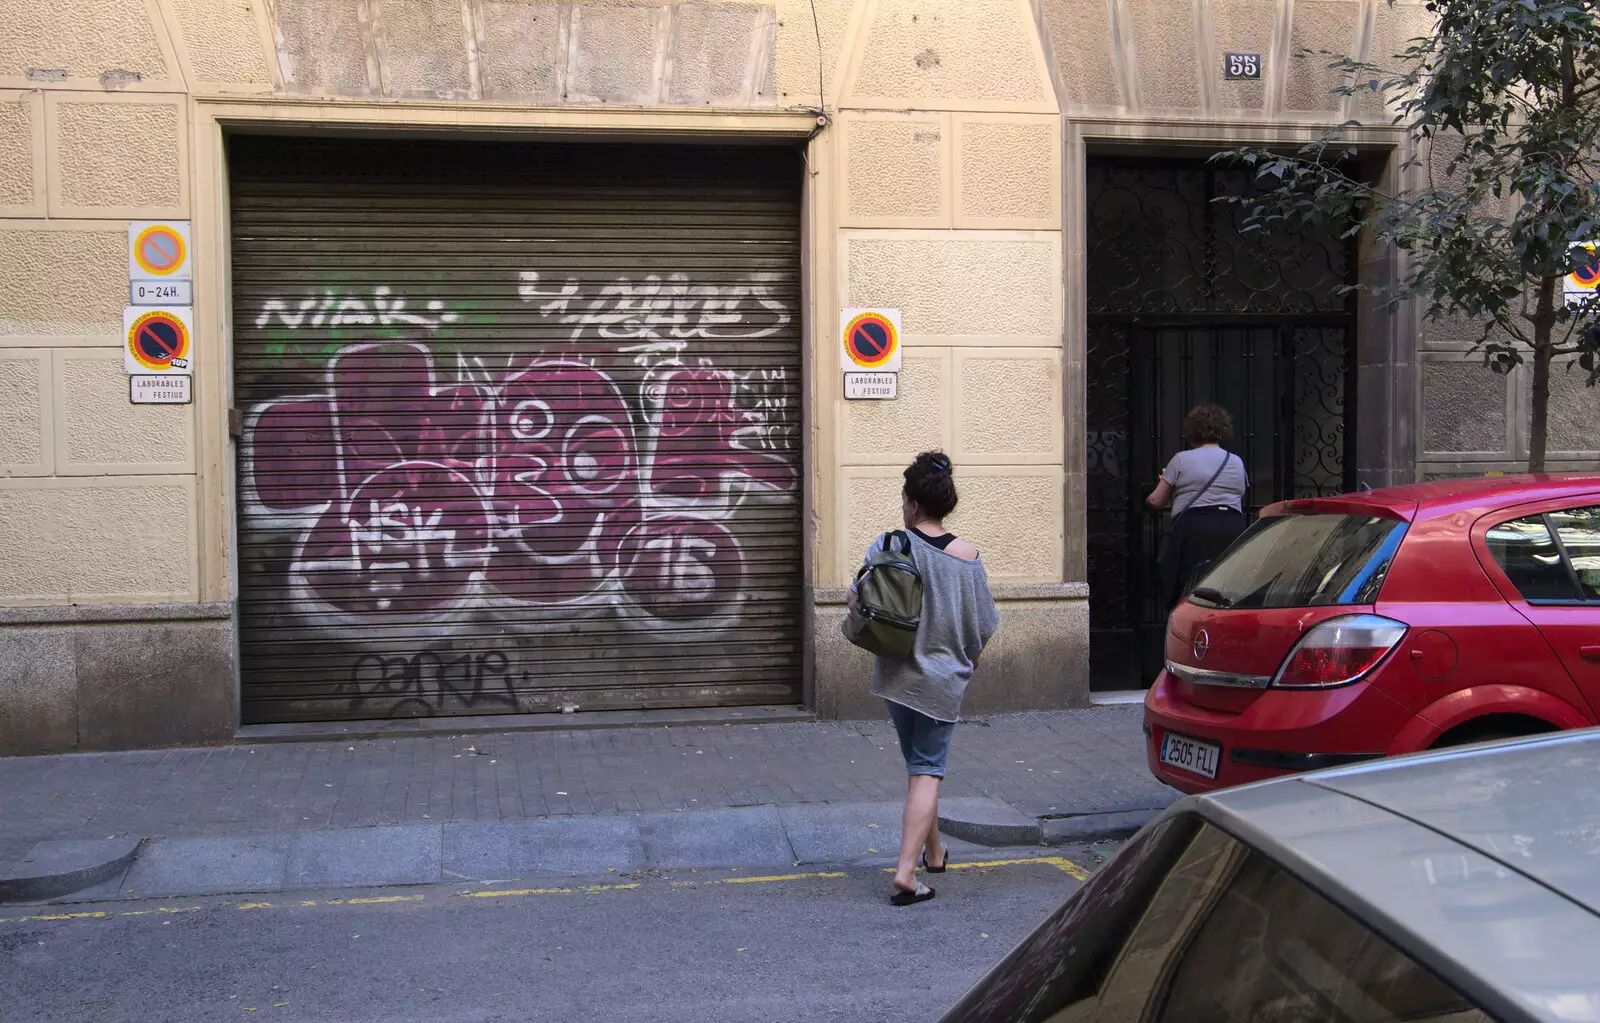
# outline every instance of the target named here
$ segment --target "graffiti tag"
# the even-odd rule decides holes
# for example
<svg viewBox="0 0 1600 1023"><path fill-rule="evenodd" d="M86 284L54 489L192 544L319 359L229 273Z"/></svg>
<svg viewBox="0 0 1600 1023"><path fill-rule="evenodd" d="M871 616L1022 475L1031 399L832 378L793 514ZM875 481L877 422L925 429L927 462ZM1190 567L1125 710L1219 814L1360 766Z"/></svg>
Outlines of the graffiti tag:
<svg viewBox="0 0 1600 1023"><path fill-rule="evenodd" d="M277 326L288 329L313 328L333 329L356 326L409 326L433 329L456 322L459 315L446 310L441 300L430 300L425 305L428 315L406 310L407 299L394 296L388 286L377 286L366 299L357 295L342 295L332 290L295 302L292 307L285 299L269 298L264 301L254 323L257 328L267 328L276 318Z"/></svg>
<svg viewBox="0 0 1600 1023"><path fill-rule="evenodd" d="M792 502L798 490L789 375L783 368L725 372L708 359L679 358L690 339L766 337L792 320L764 278L718 287L691 286L679 276L615 282L586 300L572 281L546 287L532 270L521 275L521 297L578 333L639 343L614 345L621 362L634 357L627 381L570 353L442 354L423 341L359 341L335 346L314 392L277 397L248 409L240 459L248 530L289 534L285 582L298 621L361 651L343 685L354 705L394 713L430 713L446 704L517 703L516 690L537 687L538 663L483 647L571 631L578 620L595 619L602 630L668 630L689 622L708 635L728 626L746 588L746 554L735 531L739 511L749 500ZM364 326L409 315L380 288L366 308L331 304L262 311L285 324ZM396 650L394 625L424 642L422 652Z"/></svg>

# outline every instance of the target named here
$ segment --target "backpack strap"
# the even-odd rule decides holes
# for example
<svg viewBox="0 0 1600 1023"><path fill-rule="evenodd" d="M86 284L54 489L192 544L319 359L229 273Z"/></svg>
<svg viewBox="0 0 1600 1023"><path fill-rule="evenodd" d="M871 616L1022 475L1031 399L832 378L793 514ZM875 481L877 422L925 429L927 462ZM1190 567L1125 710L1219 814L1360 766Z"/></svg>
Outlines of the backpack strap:
<svg viewBox="0 0 1600 1023"><path fill-rule="evenodd" d="M884 549L892 552L892 543L897 538L900 540L903 547L903 552L907 557L912 556L912 545L909 535L903 530L896 530L886 534Z"/></svg>

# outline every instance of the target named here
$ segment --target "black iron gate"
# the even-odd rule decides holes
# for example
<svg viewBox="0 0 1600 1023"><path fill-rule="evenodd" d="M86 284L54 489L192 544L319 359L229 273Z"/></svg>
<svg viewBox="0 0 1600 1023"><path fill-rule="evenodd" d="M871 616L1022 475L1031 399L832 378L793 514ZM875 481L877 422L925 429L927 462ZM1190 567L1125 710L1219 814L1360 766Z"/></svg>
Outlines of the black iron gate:
<svg viewBox="0 0 1600 1023"><path fill-rule="evenodd" d="M1181 421L1190 406L1211 400L1228 407L1236 426L1232 449L1244 457L1251 480L1249 512L1284 497L1338 493L1354 486L1354 368L1354 315L1348 286L1356 268L1352 248L1330 232L1243 232L1243 208L1214 199L1248 193L1249 174L1189 161L1091 160L1088 176L1089 306L1087 428L1087 510L1091 627L1091 684L1095 690L1143 688L1159 669L1166 613L1159 598L1155 563L1171 521L1143 504L1165 462L1182 447Z"/></svg>

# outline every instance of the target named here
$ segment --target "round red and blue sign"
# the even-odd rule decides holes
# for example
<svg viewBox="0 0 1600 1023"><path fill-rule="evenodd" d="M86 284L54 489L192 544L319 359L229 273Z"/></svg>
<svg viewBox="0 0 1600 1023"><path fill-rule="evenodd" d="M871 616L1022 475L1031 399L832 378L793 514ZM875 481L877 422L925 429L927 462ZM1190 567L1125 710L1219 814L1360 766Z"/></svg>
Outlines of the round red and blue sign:
<svg viewBox="0 0 1600 1023"><path fill-rule="evenodd" d="M864 311L855 316L848 322L844 334L844 343L846 354L855 365L865 370L878 369L890 363L898 351L899 340L897 327L883 314L873 311Z"/></svg>
<svg viewBox="0 0 1600 1023"><path fill-rule="evenodd" d="M127 343L128 353L139 366L151 372L162 372L185 365L189 354L190 342L189 330L180 318L163 311L153 311L137 317L128 332Z"/></svg>

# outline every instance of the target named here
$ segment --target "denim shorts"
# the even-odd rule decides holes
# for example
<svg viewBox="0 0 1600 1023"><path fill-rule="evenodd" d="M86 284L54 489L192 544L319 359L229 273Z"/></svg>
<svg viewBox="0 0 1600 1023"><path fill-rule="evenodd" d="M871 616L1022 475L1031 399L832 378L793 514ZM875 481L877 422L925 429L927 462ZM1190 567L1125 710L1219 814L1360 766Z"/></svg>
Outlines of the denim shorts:
<svg viewBox="0 0 1600 1023"><path fill-rule="evenodd" d="M908 775L924 775L943 778L955 722L941 722L922 713L890 700L884 700L898 735L900 746L906 763Z"/></svg>

